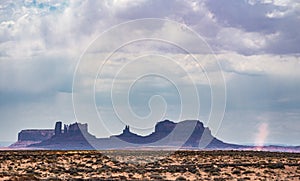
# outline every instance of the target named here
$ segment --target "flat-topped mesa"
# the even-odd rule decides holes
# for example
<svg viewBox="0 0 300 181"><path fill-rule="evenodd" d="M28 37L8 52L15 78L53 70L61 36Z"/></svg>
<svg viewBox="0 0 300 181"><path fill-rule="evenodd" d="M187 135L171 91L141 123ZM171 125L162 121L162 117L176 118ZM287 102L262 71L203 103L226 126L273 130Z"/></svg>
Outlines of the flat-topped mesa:
<svg viewBox="0 0 300 181"><path fill-rule="evenodd" d="M116 136L110 136L113 137L117 137L120 139L129 143L140 144L154 144L159 143L157 144L165 145L169 144L171 145L178 144L182 144L183 146L194 147L204 146L208 145L210 141L213 141L214 143L223 144L221 141L215 138L211 135L211 131L206 127L204 125L201 121L197 120L187 120L180 122L176 123L169 120L159 121L155 126L155 130L151 134L144 136L138 135L129 131L129 126L126 126L121 134Z"/></svg>
<svg viewBox="0 0 300 181"><path fill-rule="evenodd" d="M18 141L42 141L46 140L50 138L54 135L54 130L52 129L29 129L25 130L21 130L18 134Z"/></svg>
<svg viewBox="0 0 300 181"><path fill-rule="evenodd" d="M35 143L39 143L46 140L50 139L54 134L54 130L52 129L28 129L24 130L21 130L18 134L18 141L9 146L11 148L23 148Z"/></svg>
<svg viewBox="0 0 300 181"><path fill-rule="evenodd" d="M168 133L172 131L176 125L177 124L173 122L168 120L163 120L165 121L158 122L155 126L155 132L166 132Z"/></svg>

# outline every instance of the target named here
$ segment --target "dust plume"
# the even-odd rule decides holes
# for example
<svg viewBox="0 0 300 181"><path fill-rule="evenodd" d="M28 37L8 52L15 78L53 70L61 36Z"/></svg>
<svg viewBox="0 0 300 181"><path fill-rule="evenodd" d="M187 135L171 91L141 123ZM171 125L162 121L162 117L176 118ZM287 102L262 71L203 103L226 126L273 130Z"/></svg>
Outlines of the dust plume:
<svg viewBox="0 0 300 181"><path fill-rule="evenodd" d="M268 126L268 124L267 123L263 123L259 125L258 132L256 135L255 140L256 149L259 150L261 150L265 143L266 139L269 133Z"/></svg>

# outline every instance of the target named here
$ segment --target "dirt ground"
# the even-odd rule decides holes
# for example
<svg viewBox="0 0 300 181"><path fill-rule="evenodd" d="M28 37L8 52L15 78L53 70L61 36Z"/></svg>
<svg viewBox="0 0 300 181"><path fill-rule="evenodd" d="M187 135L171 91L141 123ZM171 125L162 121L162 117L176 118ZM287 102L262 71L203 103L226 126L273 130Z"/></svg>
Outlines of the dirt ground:
<svg viewBox="0 0 300 181"><path fill-rule="evenodd" d="M177 151L175 152L167 151L86 151L0 151L0 180L38 180L42 179L49 180L80 180L84 179L95 180L214 180L218 181L227 180L235 180L239 181L246 180L300 180L300 153L284 153L253 151Z"/></svg>

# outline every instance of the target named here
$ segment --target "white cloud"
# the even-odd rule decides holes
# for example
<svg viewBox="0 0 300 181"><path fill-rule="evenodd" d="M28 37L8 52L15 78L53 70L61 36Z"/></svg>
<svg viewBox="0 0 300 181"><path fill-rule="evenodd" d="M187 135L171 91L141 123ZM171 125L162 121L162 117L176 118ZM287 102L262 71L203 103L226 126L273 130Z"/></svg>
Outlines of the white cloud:
<svg viewBox="0 0 300 181"><path fill-rule="evenodd" d="M217 36L217 40L220 45L222 46L221 49L229 50L243 53L244 54L253 54L253 52L261 51L261 50L265 48L268 37L264 36L263 34L254 32L245 32L239 29L235 28L224 28L219 31L219 32Z"/></svg>
<svg viewBox="0 0 300 181"><path fill-rule="evenodd" d="M288 55L284 56L280 55L272 55L268 54L247 56L234 53L226 53L224 54L218 54L217 56L220 60L221 64L225 71L248 75L263 75L275 77L283 77L287 79L295 78L300 79L300 72L298 71L300 64L300 59L299 55Z"/></svg>
<svg viewBox="0 0 300 181"><path fill-rule="evenodd" d="M286 13L282 11L274 10L271 12L269 12L265 15L269 18L280 18L284 16L285 16Z"/></svg>

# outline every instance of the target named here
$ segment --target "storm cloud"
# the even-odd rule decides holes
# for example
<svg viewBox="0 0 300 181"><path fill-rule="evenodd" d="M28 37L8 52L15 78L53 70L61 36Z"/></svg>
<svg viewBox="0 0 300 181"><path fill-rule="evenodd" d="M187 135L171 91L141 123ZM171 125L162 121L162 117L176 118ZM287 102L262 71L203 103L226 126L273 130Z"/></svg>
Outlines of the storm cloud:
<svg viewBox="0 0 300 181"><path fill-rule="evenodd" d="M57 119L69 123L79 118L74 115L72 95L73 76L80 58L102 33L121 23L142 18L157 18L174 21L183 24L179 29L174 29L166 23L160 26L150 26L136 33L137 26L126 29L127 34L117 34L113 37L108 37L105 43L106 47L135 33L143 34L168 32L165 36L176 37L179 42L184 42L186 46L191 48L193 56L199 58L203 67L209 67L210 60L205 58L204 52L196 51L199 45L192 43L189 36L179 36L186 26L196 32L209 46L220 64L226 85L226 111L220 128L212 127L213 134L226 141L236 143L255 143L255 133L261 124L268 124L268 135L264 142L286 144L300 144L295 138L300 138L299 128L294 126L299 124L300 98L298 93L300 89L300 64L299 53L300 35L299 31L300 17L300 3L293 1L265 1L261 0L237 1L233 0L223 1L210 0L196 1L181 1L147 0L137 1L115 0L91 1L62 1L19 0L15 1L2 1L0 7L0 141L14 141L19 130L26 128L50 128ZM152 52L159 52L178 61L180 66L186 70L185 74L165 64L156 67L160 71L174 69L173 79L188 87L189 83L187 73L191 76L199 90L200 111L201 115L194 119L200 119L207 123L212 102L209 82L201 68L184 52L170 46L148 42L129 45L114 61L108 61L106 67L95 97L95 102L105 118L109 120L106 125L111 131L96 131L100 128L90 128L92 133L100 137L121 132L123 125L113 113L111 101L107 90L114 75L111 70L116 70L137 53L145 51ZM169 106L165 118L178 118L179 105L177 90L163 80L158 79L141 81L130 95L133 110L143 117L150 112L148 102L152 94L160 94ZM96 117L91 116L92 109L87 109L79 120L97 125ZM120 85L125 85L131 80L124 76L117 80ZM90 82L86 82L84 86L94 84L94 76ZM147 65L139 67L141 71L148 69ZM86 69L99 68L89 64ZM105 48L96 53L108 53ZM207 73L215 71L206 68ZM151 129L141 133L151 132Z"/></svg>

